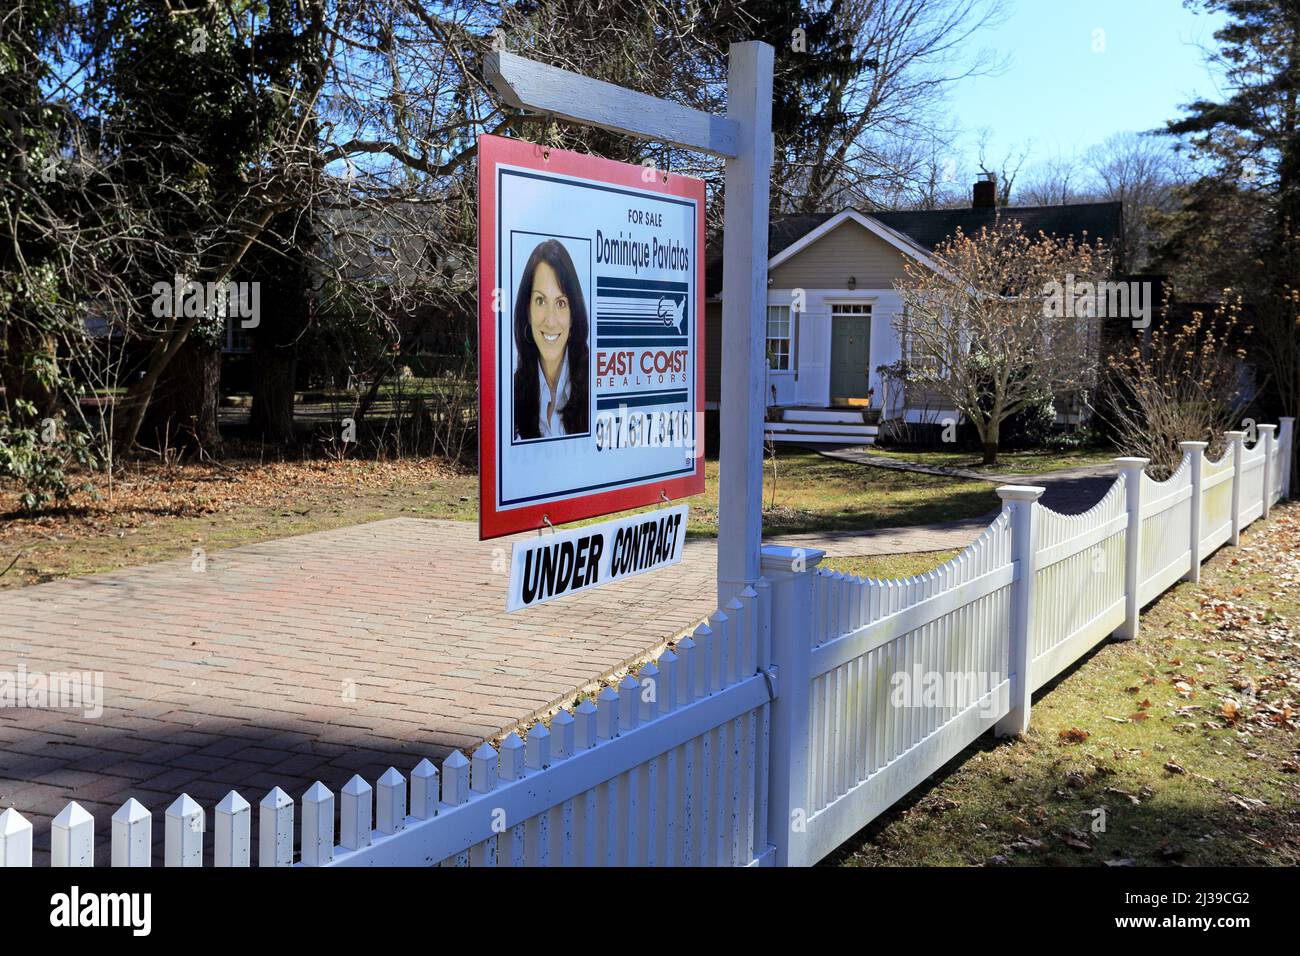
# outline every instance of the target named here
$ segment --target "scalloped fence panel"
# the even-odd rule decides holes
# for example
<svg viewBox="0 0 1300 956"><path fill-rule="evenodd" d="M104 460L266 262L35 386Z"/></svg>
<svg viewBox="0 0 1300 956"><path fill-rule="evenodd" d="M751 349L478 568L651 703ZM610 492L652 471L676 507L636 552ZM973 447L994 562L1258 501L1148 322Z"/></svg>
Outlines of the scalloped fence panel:
<svg viewBox="0 0 1300 956"><path fill-rule="evenodd" d="M393 767L373 783L355 775L335 792L319 781L297 800L276 786L255 806L233 790L210 811L183 793L160 811L166 866L438 866L811 865L918 785L982 733L1014 734L1028 727L1031 694L1106 639L1137 637L1140 609L1181 579L1198 580L1200 563L1289 493L1294 419L1280 426L1259 426L1259 440L1247 450L1244 432L1228 432L1224 455L1206 461L1204 442L1185 442L1180 466L1163 482L1144 474L1145 459L1117 458L1120 475L1095 507L1080 515L1061 515L1037 503L1041 487L1003 486L1004 509L973 544L931 573L898 580L863 579L820 569L820 551L771 546L762 549L762 578L634 675L500 743L450 755L439 767L423 759L406 776ZM52 866L149 866L155 813L133 798L111 816L111 860L95 860L95 818L74 800L50 824ZM0 866L31 866L34 828L15 806L0 813Z"/></svg>

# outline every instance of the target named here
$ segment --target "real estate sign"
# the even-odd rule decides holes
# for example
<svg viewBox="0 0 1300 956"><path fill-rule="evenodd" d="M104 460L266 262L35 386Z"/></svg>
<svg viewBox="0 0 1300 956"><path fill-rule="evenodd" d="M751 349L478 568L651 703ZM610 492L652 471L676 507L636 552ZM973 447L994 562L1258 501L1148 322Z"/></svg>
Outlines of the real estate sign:
<svg viewBox="0 0 1300 956"><path fill-rule="evenodd" d="M703 386L704 186L701 180L494 136L479 139L480 397L480 538L489 538L697 494L703 490Z"/></svg>
<svg viewBox="0 0 1300 956"><path fill-rule="evenodd" d="M506 610L514 611L680 562L683 553L688 507L684 505L645 512L555 534L545 534L513 544Z"/></svg>

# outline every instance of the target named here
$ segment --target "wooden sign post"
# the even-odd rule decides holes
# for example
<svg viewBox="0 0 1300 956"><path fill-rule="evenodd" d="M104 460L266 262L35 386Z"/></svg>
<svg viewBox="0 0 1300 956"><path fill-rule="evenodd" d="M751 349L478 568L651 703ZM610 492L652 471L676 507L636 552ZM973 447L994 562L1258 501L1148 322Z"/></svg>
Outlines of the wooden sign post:
<svg viewBox="0 0 1300 956"><path fill-rule="evenodd" d="M569 121L724 157L726 161L722 340L707 347L722 349L718 566L718 604L723 605L760 576L761 522L769 185L773 148L771 122L773 47L758 40L730 45L727 114L720 117L500 51L490 52L485 59L485 76L506 104Z"/></svg>

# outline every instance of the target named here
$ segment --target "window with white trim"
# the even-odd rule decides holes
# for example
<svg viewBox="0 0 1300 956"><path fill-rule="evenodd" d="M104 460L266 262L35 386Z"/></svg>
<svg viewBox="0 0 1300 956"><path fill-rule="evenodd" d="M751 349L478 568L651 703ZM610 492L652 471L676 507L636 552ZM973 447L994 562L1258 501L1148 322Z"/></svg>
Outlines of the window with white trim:
<svg viewBox="0 0 1300 956"><path fill-rule="evenodd" d="M793 340L794 324L789 306L769 305L767 309L766 348L769 369L775 371L787 371L792 368Z"/></svg>

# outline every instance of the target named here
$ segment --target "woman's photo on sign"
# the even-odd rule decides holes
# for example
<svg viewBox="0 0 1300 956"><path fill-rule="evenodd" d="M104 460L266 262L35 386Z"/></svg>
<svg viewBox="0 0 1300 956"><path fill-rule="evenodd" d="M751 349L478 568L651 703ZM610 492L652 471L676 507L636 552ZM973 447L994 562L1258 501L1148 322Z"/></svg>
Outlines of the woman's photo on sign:
<svg viewBox="0 0 1300 956"><path fill-rule="evenodd" d="M589 319L582 287L570 253L558 239L549 238L536 245L526 262L514 297L513 329L516 358L513 380L513 425L516 440L528 440L578 436L589 433Z"/></svg>

